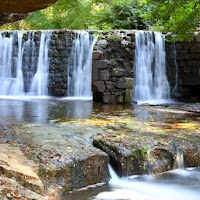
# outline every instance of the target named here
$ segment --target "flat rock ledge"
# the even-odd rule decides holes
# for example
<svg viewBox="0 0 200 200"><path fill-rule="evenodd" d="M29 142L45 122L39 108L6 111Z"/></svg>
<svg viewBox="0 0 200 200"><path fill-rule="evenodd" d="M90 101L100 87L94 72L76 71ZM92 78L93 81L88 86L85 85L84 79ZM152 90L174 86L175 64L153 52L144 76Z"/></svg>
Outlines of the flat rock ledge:
<svg viewBox="0 0 200 200"><path fill-rule="evenodd" d="M93 138L93 144L98 148L104 151L110 156L110 160L111 164L118 174L120 176L126 176L148 174L153 174L151 175L162 173L166 171L172 170L175 166L177 156L183 155L184 159L184 163L185 167L196 167L200 166L200 142L198 138L194 138L172 137L173 136L167 137L145 136L134 134L130 135L120 134L122 135L112 134L99 134Z"/></svg>
<svg viewBox="0 0 200 200"><path fill-rule="evenodd" d="M109 178L108 162L109 160L108 155L96 148L89 146L71 142L67 142L67 143L57 147L49 146L31 146L13 143L17 147L10 146L10 144L0 144L0 199L37 199L46 199L44 197L58 195L95 184L108 182Z"/></svg>

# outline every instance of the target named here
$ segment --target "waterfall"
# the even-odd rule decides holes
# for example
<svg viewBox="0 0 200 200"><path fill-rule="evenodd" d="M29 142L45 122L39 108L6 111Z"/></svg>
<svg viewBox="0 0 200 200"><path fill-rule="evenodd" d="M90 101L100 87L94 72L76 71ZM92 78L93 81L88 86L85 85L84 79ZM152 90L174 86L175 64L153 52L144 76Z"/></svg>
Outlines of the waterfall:
<svg viewBox="0 0 200 200"><path fill-rule="evenodd" d="M0 34L0 83L1 81L0 88L0 95L8 95L11 87L12 81L11 76L12 66L12 62L13 42L13 35L8 36L10 37L5 37L5 35Z"/></svg>
<svg viewBox="0 0 200 200"><path fill-rule="evenodd" d="M36 59L37 61L36 52L36 44L34 40L34 37L35 33L33 32L29 32L28 35L28 40L24 42L23 53L24 58L23 62L24 72L24 78L25 92L29 92L30 90L31 84L33 80L34 76L36 72Z"/></svg>
<svg viewBox="0 0 200 200"><path fill-rule="evenodd" d="M68 81L67 85L68 87L67 96L71 98L71 97L77 99L92 99L91 83L92 61L92 54L94 45L97 39L97 36L93 35L91 35L87 32L83 31L75 33L77 34L73 42L72 47L72 49L69 58L67 74Z"/></svg>
<svg viewBox="0 0 200 200"><path fill-rule="evenodd" d="M178 152L175 160L173 168L176 169L184 169L184 158L183 153Z"/></svg>
<svg viewBox="0 0 200 200"><path fill-rule="evenodd" d="M48 51L51 34L51 32L42 32L40 42L39 55L37 67L37 71L33 79L30 90L30 95L43 96L47 96L48 94L48 82L49 64L49 60Z"/></svg>
<svg viewBox="0 0 200 200"><path fill-rule="evenodd" d="M22 31L18 31L11 34L11 32L7 38L5 34L1 34L0 37L0 79L1 83L0 90L0 95L22 95L23 93L24 88L22 70L22 41L23 33ZM18 50L17 57L14 58L14 62L12 58L13 52L13 44L14 36L18 37L17 38L18 44ZM16 66L15 67L14 72L12 69L12 65Z"/></svg>
<svg viewBox="0 0 200 200"><path fill-rule="evenodd" d="M23 32L19 31L17 32L18 38L18 53L16 61L16 76L13 83L12 84L10 91L10 95L14 95L15 96L19 95L23 95L24 87L23 77L22 68L22 59L23 53L22 44Z"/></svg>
<svg viewBox="0 0 200 200"><path fill-rule="evenodd" d="M48 51L51 32L47 31L43 31L41 34L41 37L39 45L39 54L37 57L36 50L37 48L36 43L34 40L34 32L13 31L15 32L0 32L0 83L1 81L0 90L0 96L44 96L48 95L48 91L47 87L48 81L49 62Z"/></svg>
<svg viewBox="0 0 200 200"><path fill-rule="evenodd" d="M165 101L170 99L170 89L166 73L166 69L165 58L166 60L164 36L160 33L137 31L135 37L136 35L136 44L135 67L135 83L133 99L135 102L142 103L164 103Z"/></svg>

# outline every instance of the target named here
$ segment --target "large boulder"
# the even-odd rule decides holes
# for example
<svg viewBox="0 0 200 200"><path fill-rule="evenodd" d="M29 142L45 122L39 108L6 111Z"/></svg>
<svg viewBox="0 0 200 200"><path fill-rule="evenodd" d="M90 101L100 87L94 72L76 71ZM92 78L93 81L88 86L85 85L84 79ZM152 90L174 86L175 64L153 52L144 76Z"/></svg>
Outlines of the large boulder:
<svg viewBox="0 0 200 200"><path fill-rule="evenodd" d="M28 158L34 160L39 166L38 173L45 187L45 193L48 194L55 195L60 194L82 188L90 185L101 184L105 184L109 179L108 159L108 155L98 149L88 145L84 145L74 142L63 142L57 141L53 143L50 141L44 141L43 145L36 146L22 145L21 149L25 154Z"/></svg>
<svg viewBox="0 0 200 200"><path fill-rule="evenodd" d="M74 142L54 142L44 141L44 146L38 145L34 146L25 144L18 144L18 142L12 142L12 146L9 144L0 144L0 198L12 195L12 194L21 197L32 197L26 199L43 199L43 195L57 195L92 185L100 184L101 185L107 183L109 179L108 159L108 155L98 149L88 145L84 145Z"/></svg>

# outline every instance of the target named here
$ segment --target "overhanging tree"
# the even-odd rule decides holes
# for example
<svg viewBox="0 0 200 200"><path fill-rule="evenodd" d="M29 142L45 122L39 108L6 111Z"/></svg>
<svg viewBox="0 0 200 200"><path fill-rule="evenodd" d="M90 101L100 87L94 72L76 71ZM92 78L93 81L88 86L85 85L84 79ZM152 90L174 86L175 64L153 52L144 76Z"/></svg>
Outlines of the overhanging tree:
<svg viewBox="0 0 200 200"><path fill-rule="evenodd" d="M177 39L182 40L180 41L191 39L193 35L195 30L197 29L199 21L200 21L200 0L141 0L142 5L146 7L148 11L147 13L143 13L142 16L147 19L150 19L153 24L156 25L153 27L159 31L166 32L170 32L177 36Z"/></svg>

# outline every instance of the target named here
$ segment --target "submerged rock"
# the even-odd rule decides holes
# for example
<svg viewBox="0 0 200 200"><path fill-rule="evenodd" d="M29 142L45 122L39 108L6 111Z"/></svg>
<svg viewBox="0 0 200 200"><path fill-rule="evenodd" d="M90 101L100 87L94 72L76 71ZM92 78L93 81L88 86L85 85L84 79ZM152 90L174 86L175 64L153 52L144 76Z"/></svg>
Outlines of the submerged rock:
<svg viewBox="0 0 200 200"><path fill-rule="evenodd" d="M178 152L182 152L185 162L185 167L198 167L200 164L200 143L197 139L191 140L182 138L174 137L166 138L168 137L158 137L152 135L146 136L133 133L132 135L127 135L123 134L119 135L115 134L99 134L93 138L93 144L97 147L109 154L111 164L116 171L120 176L125 176L147 174L158 174L173 169L173 164L176 158Z"/></svg>

